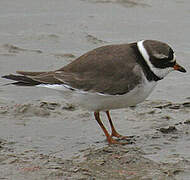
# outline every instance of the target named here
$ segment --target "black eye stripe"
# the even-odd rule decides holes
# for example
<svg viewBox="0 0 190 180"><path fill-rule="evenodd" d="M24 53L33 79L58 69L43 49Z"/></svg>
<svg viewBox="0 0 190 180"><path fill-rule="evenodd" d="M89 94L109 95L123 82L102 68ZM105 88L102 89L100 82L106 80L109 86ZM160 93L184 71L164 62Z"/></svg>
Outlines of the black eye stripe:
<svg viewBox="0 0 190 180"><path fill-rule="evenodd" d="M176 61L174 59L174 52L170 47L168 57L167 58L163 58L158 61L159 60L155 60L154 62L154 65L159 68L173 67L176 63Z"/></svg>
<svg viewBox="0 0 190 180"><path fill-rule="evenodd" d="M173 67L174 66L176 62L174 61L172 62L168 62L164 63L164 66L167 67Z"/></svg>
<svg viewBox="0 0 190 180"><path fill-rule="evenodd" d="M164 69L162 68L173 67L176 63L176 61L171 61L171 59L167 59L169 58L165 59L167 58L163 59L165 58L158 60L154 61L154 66L160 68Z"/></svg>
<svg viewBox="0 0 190 180"><path fill-rule="evenodd" d="M167 59L169 60L173 60L174 56L174 52L170 47L169 52L169 54Z"/></svg>

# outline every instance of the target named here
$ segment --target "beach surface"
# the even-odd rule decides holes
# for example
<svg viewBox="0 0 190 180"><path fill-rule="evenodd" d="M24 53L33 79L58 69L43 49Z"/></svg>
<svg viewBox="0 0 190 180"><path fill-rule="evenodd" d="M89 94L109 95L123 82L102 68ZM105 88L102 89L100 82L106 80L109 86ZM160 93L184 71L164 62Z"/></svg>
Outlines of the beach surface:
<svg viewBox="0 0 190 180"><path fill-rule="evenodd" d="M82 109L66 102L58 92L46 88L18 87L4 84L11 82L0 78L0 179L15 180L42 180L69 179L91 180L95 179L102 180L128 179L132 180L145 179L153 179L160 180L165 179L190 180L190 174L190 72L190 41L189 30L190 0L168 0L167 2L162 0L153 1L147 0L62 0L37 0L32 1L16 0L1 0L0 5L0 75L14 73L18 70L33 71L48 71L57 69L71 62L84 53L97 47L109 44L127 43L145 39L154 39L163 41L171 45L176 53L178 62L186 68L187 73L172 72L158 84L154 91L146 101L134 107L111 111L111 116L116 128L121 134L132 136L132 144L126 145L109 146L102 131L94 119L93 113ZM108 127L108 123L105 115L102 111L101 116L104 124Z"/></svg>

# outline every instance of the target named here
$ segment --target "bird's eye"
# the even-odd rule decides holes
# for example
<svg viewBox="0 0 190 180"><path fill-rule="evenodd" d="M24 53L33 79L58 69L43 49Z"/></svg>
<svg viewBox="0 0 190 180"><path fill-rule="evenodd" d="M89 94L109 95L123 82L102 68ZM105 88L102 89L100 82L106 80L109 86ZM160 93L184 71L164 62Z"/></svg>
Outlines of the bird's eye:
<svg viewBox="0 0 190 180"><path fill-rule="evenodd" d="M176 57L174 52L170 47L168 57L166 58L161 59L165 61L163 61L164 63L162 64L166 67L173 67L175 65L176 61Z"/></svg>

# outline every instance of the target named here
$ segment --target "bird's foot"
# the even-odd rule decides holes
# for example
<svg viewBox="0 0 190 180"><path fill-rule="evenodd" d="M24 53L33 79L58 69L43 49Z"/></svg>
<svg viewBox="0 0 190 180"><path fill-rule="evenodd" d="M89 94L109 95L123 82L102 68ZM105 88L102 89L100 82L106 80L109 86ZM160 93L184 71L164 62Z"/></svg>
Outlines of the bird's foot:
<svg viewBox="0 0 190 180"><path fill-rule="evenodd" d="M135 137L133 136L125 136L121 135L116 131L112 131L111 137L116 137L121 140L129 140L129 141Z"/></svg>
<svg viewBox="0 0 190 180"><path fill-rule="evenodd" d="M133 144L134 142L128 139L125 139L126 140L128 141L122 142L119 141L124 139L121 139L117 139L117 140L112 138L112 136L111 136L107 138L107 140L110 145L113 144L117 144L124 145L129 144Z"/></svg>

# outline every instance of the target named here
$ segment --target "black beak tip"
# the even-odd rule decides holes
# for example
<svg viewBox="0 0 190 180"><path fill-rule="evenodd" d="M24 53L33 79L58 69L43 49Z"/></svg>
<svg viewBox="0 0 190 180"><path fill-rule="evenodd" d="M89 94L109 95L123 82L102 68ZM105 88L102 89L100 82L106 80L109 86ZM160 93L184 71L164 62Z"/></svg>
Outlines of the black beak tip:
<svg viewBox="0 0 190 180"><path fill-rule="evenodd" d="M176 70L180 72L184 72L183 73L187 72L185 68L184 68L178 64L176 63L174 66L174 70Z"/></svg>
<svg viewBox="0 0 190 180"><path fill-rule="evenodd" d="M184 70L186 69L182 67L178 70L181 72L186 73L188 71Z"/></svg>

